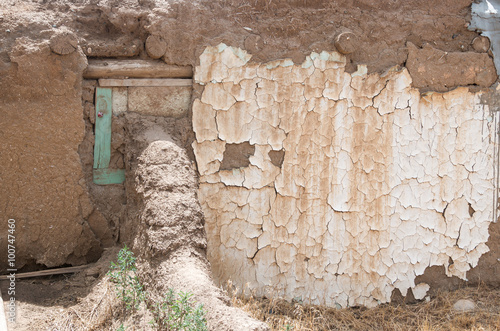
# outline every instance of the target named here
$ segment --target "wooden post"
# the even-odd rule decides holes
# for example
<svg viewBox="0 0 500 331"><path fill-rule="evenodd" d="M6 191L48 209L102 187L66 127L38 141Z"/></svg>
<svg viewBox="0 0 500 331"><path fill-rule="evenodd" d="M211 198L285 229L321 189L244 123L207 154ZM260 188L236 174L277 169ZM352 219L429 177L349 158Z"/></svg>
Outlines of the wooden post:
<svg viewBox="0 0 500 331"><path fill-rule="evenodd" d="M104 168L108 168L110 160L111 146L111 129L112 107L112 90L109 88L96 88L96 107L95 134L94 157L94 169Z"/></svg>
<svg viewBox="0 0 500 331"><path fill-rule="evenodd" d="M94 183L99 185L120 184L125 181L125 169L108 169L111 155L111 139L112 103L112 88L100 88L99 86L96 90L96 108L94 157L93 178Z"/></svg>
<svg viewBox="0 0 500 331"><path fill-rule="evenodd" d="M99 185L120 184L125 181L125 169L112 169L107 168L103 169L93 169L93 179L94 183Z"/></svg>

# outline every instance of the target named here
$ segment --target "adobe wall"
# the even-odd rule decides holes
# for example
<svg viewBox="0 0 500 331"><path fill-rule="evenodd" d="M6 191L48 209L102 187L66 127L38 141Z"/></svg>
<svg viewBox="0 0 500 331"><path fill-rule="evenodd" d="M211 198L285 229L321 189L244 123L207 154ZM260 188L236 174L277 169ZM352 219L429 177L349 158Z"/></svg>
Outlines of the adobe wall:
<svg viewBox="0 0 500 331"><path fill-rule="evenodd" d="M17 267L36 268L83 264L97 259L103 248L131 238L134 228L126 189L131 177L129 160L124 156L127 120L119 115L114 119L113 166L127 168L127 183L105 188L92 184L94 80L81 80L89 59L146 59L195 68L196 74L191 105L181 119L171 121L191 159L198 164L200 179L199 196L205 215L209 255L220 283L230 278L263 291L269 286L287 296L343 306L387 301L393 289L421 296L427 286L440 288L458 285L462 279L499 284L500 228L492 219L495 168L492 129L498 104L496 86L497 77L488 41L469 29L472 0L417 1L329 0L264 1L62 0L40 1L3 0L0 7L0 223L5 230L8 218L17 219ZM0 232L0 254L6 255L6 231ZM337 286L323 292L324 279L332 283L335 277ZM235 267L245 262L246 275ZM363 282L371 285L362 289L357 285Z"/></svg>
<svg viewBox="0 0 500 331"><path fill-rule="evenodd" d="M86 68L87 60L81 50L62 57L51 52L48 41L33 46L33 40L26 38L18 38L9 54L10 63L2 63L0 78L0 170L0 210L2 229L0 251L3 257L7 257L7 219L16 219L16 266L20 268L27 264L36 264L52 267L68 264L82 264L98 258L102 250L100 243L87 221L92 215L94 210L84 178L78 148L84 137L85 128L82 115L81 96L82 71ZM0 269L5 270L8 261L2 259Z"/></svg>

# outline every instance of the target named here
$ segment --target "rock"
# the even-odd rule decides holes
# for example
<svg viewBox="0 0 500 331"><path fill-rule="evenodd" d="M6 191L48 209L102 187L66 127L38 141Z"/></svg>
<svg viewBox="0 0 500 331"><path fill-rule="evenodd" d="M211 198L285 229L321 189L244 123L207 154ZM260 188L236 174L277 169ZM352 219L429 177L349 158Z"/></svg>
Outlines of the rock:
<svg viewBox="0 0 500 331"><path fill-rule="evenodd" d="M489 38L482 36L480 36L473 39L472 44L473 49L477 52L486 53L490 48L490 42Z"/></svg>
<svg viewBox="0 0 500 331"><path fill-rule="evenodd" d="M77 49L78 45L78 41L76 36L72 33L68 31L57 33L51 37L50 42L50 49L55 53L61 55L65 55L69 54L73 52Z"/></svg>
<svg viewBox="0 0 500 331"><path fill-rule="evenodd" d="M477 307L476 306L474 302L470 300L466 299L460 299L462 300L458 300L453 306L453 310L457 311L458 312L465 312L473 310Z"/></svg>
<svg viewBox="0 0 500 331"><path fill-rule="evenodd" d="M337 49L338 52L345 55L346 54L350 54L354 52L357 48L358 44L358 39L356 35L350 31L344 31L337 35L335 39L334 44Z"/></svg>
<svg viewBox="0 0 500 331"><path fill-rule="evenodd" d="M147 54L152 58L154 59L158 59L162 57L165 53L167 48L167 43L159 36L154 35L150 35L147 39L145 45Z"/></svg>

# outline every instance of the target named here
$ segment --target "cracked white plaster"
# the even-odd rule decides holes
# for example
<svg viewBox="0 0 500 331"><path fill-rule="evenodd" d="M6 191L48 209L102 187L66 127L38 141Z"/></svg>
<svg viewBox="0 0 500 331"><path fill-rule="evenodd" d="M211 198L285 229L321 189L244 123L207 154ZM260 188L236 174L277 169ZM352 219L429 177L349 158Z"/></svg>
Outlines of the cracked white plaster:
<svg viewBox="0 0 500 331"><path fill-rule="evenodd" d="M196 141L200 143L204 142L206 140L214 140L218 138L218 133L216 121L216 113L212 106L203 103L197 98L193 103L192 107L193 109L193 115L192 119L193 123L193 126L197 127L196 136Z"/></svg>
<svg viewBox="0 0 500 331"><path fill-rule="evenodd" d="M200 98L193 103L193 127L197 137L193 145L200 173L199 198L206 218L208 253L215 275L222 284L229 280L241 288L247 285L261 295L269 290L287 299L300 298L306 302L337 307L364 305L369 307L389 301L393 290L397 288L405 295L410 288L417 299L425 298L429 284L415 284L415 279L431 266L444 266L447 275L465 279L467 271L476 266L481 255L487 252L488 229L493 213L493 124L483 119L485 110L479 101L480 94L461 87L446 93L429 93L422 95L411 86L411 77L406 69L393 69L384 74L368 74L366 66L359 66L355 73L345 73L346 57L334 52L312 53L300 66L287 59L261 64L248 62L251 57L245 51L222 44L205 49L195 70L195 82L206 86ZM245 143L255 146L255 153L248 157L248 166L227 170L219 170L226 144ZM284 152L282 161L271 160L270 152Z"/></svg>

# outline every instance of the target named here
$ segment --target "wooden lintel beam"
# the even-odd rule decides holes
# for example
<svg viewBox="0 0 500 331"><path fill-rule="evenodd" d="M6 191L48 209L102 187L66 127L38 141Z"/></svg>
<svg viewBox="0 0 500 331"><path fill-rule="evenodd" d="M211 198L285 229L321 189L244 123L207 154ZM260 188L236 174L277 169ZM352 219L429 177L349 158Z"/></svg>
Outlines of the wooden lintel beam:
<svg viewBox="0 0 500 331"><path fill-rule="evenodd" d="M144 79L99 79L99 86L102 87L160 87L183 86L192 86L192 79L180 79L170 78L152 79L148 79L142 78Z"/></svg>
<svg viewBox="0 0 500 331"><path fill-rule="evenodd" d="M87 79L110 78L191 78L193 75L193 71L191 66L180 66L167 64L161 61L151 60L103 60L89 59L87 69L83 72L83 77Z"/></svg>

